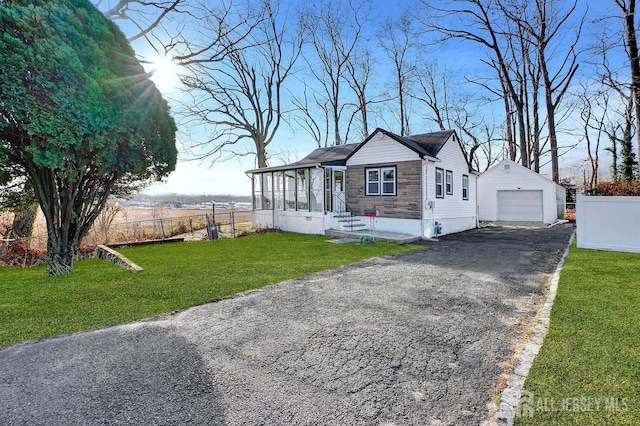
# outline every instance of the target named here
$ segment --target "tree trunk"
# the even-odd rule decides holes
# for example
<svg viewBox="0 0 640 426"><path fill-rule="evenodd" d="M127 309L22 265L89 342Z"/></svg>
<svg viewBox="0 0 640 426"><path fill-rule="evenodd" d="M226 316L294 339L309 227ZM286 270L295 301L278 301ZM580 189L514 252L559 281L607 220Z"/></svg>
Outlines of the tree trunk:
<svg viewBox="0 0 640 426"><path fill-rule="evenodd" d="M404 87L403 82L404 78L403 78L400 66L396 63L397 67L398 89L399 100L400 114L400 136L405 136L408 134L408 130L405 125L406 121L405 114L406 114L404 102Z"/></svg>
<svg viewBox="0 0 640 426"><path fill-rule="evenodd" d="M514 101L516 109L516 113L518 129L520 145L521 165L528 168L528 154L524 114L524 108L522 103Z"/></svg>
<svg viewBox="0 0 640 426"><path fill-rule="evenodd" d="M512 117L510 98L508 94L506 85L501 77L500 79L502 87L503 97L505 112L505 126L507 143L508 151L508 156L511 161L516 161L516 150L514 138L512 122L513 122Z"/></svg>
<svg viewBox="0 0 640 426"><path fill-rule="evenodd" d="M640 161L640 129L640 102L640 59L638 55L638 48L635 27L635 14L636 0L629 0L628 8L625 12L625 25L628 48L628 56L630 61L631 75L631 91L635 106L635 114L637 145L639 155L638 157Z"/></svg>
<svg viewBox="0 0 640 426"><path fill-rule="evenodd" d="M258 137L254 139L256 150L256 155L258 168L262 168L267 167L266 148L262 137Z"/></svg>
<svg viewBox="0 0 640 426"><path fill-rule="evenodd" d="M555 119L555 107L551 98L550 88L546 87L547 83L545 79L545 99L548 115L547 120L549 135L549 142L552 173L552 179L555 183L559 183L558 149Z"/></svg>
<svg viewBox="0 0 640 426"><path fill-rule="evenodd" d="M12 227L13 234L17 237L22 238L31 238L33 231L33 227L37 214L37 206L33 206L23 211L16 212L14 216Z"/></svg>
<svg viewBox="0 0 640 426"><path fill-rule="evenodd" d="M47 249L47 258L48 262L47 271L49 276L55 276L67 274L72 270L78 251L78 244L75 242L70 242L64 243L62 238L54 232L50 231L48 236Z"/></svg>

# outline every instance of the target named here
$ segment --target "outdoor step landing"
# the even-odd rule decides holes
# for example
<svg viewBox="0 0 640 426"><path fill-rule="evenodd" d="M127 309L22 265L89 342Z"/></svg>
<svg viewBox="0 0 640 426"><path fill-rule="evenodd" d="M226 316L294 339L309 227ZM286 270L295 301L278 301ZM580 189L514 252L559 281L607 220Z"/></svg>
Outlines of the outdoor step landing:
<svg viewBox="0 0 640 426"><path fill-rule="evenodd" d="M361 230L345 231L331 229L325 231L325 235L340 238L351 238L359 240L360 236L370 236L375 239L373 240L393 242L399 244L405 244L421 240L423 238L412 235L382 231Z"/></svg>

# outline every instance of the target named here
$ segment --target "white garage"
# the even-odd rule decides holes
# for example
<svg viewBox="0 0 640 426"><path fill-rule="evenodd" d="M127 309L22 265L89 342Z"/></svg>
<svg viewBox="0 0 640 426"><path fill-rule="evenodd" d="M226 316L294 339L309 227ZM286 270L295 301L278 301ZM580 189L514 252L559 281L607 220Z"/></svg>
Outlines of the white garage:
<svg viewBox="0 0 640 426"><path fill-rule="evenodd" d="M505 159L479 176L477 180L478 190L478 212L480 221L538 222L551 223L564 216L565 204L565 189L545 177L510 160Z"/></svg>

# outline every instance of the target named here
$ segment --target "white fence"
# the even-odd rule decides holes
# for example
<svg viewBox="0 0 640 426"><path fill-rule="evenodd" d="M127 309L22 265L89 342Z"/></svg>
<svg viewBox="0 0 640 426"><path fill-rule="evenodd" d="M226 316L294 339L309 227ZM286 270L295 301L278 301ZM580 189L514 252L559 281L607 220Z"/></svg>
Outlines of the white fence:
<svg viewBox="0 0 640 426"><path fill-rule="evenodd" d="M578 193L576 203L577 246L583 248L609 250L640 253L640 197L624 196L584 196Z"/></svg>

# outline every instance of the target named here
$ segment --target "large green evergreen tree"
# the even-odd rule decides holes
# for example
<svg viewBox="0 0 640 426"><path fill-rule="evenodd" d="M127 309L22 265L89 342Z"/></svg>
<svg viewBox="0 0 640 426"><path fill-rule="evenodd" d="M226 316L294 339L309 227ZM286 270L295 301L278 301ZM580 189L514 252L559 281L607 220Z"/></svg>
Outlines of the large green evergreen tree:
<svg viewBox="0 0 640 426"><path fill-rule="evenodd" d="M71 271L81 241L111 194L129 191L149 181L162 178L174 169L177 155L175 144L175 124L168 111L168 106L135 57L123 34L87 0L38 0L22 1L2 0L0 6L0 166L21 168L33 186L36 198L46 218L48 237L48 271L51 276Z"/></svg>

